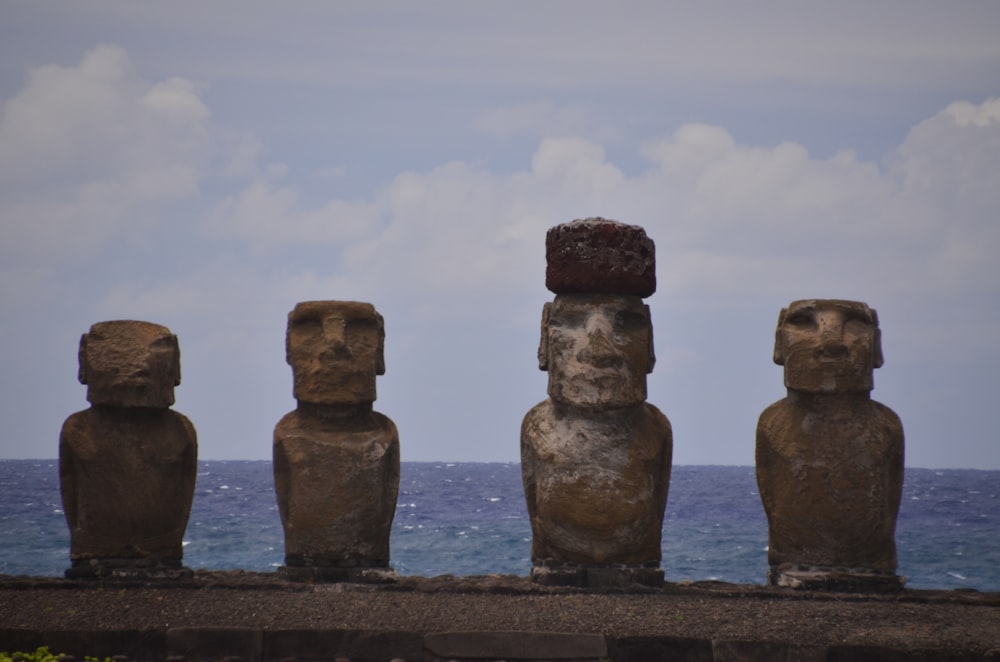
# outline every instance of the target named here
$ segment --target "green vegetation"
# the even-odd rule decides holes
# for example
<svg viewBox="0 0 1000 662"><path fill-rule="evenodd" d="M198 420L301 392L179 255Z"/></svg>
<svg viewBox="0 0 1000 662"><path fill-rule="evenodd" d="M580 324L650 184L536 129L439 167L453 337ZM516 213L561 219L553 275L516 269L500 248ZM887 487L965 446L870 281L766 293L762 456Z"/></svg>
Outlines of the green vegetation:
<svg viewBox="0 0 1000 662"><path fill-rule="evenodd" d="M64 654L54 654L49 651L48 647L42 646L32 653L20 652L6 653L8 652L0 652L0 662L60 662L71 657ZM100 658L92 656L84 656L84 662L115 662L110 658Z"/></svg>

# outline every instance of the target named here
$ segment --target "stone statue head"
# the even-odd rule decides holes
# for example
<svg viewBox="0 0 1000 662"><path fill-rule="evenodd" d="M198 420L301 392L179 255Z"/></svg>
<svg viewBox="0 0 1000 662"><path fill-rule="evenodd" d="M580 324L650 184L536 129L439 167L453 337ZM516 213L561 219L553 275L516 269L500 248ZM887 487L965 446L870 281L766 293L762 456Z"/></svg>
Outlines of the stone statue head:
<svg viewBox="0 0 1000 662"><path fill-rule="evenodd" d="M561 294L544 306L541 339L538 353L540 369L549 373L548 395L555 401L583 408L598 410L618 408L643 402L646 398L646 375L652 371L655 360L649 308L636 295L598 294Z"/></svg>
<svg viewBox="0 0 1000 662"><path fill-rule="evenodd" d="M883 364L880 330L876 311L864 303L855 301L820 299L794 301L779 314L775 338L774 363L784 366L784 385L789 389L810 393L843 393L872 391L873 385L873 370Z"/></svg>
<svg viewBox="0 0 1000 662"><path fill-rule="evenodd" d="M586 218L555 226L546 234L546 287L557 295L543 310L542 331L539 352L539 367L549 373L548 395L555 401L595 410L618 408L642 402L646 399L646 377L655 362L650 311L641 299L655 292L655 246L641 227L602 218Z"/></svg>
<svg viewBox="0 0 1000 662"><path fill-rule="evenodd" d="M294 385L294 397L301 402L330 405L348 405L370 403L376 399L376 375L384 374L384 323L382 317L370 303L343 301L311 301L297 304L289 314L286 341L286 358L293 371Z"/></svg>
<svg viewBox="0 0 1000 662"><path fill-rule="evenodd" d="M94 405L127 407L169 408L174 402L174 387L180 383L180 354L177 338L167 327L143 321L107 321L94 324L81 338L79 350L79 381L87 386L87 400Z"/></svg>

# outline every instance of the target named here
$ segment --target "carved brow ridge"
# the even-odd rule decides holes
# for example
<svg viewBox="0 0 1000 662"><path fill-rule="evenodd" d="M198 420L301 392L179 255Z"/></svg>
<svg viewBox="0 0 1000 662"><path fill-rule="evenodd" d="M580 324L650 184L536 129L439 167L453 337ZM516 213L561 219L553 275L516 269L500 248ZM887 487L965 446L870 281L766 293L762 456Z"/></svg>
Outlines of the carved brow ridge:
<svg viewBox="0 0 1000 662"><path fill-rule="evenodd" d="M832 301L801 304L790 306L785 316L786 320L800 314L813 315L819 311L833 309L843 313L850 319L856 319L871 325L877 324L873 313L868 305L845 301Z"/></svg>
<svg viewBox="0 0 1000 662"><path fill-rule="evenodd" d="M349 302L318 301L299 303L289 314L289 321L295 323L306 321L321 321L327 317L336 317L342 319L346 324L367 323L378 324L379 316L372 305L364 302Z"/></svg>

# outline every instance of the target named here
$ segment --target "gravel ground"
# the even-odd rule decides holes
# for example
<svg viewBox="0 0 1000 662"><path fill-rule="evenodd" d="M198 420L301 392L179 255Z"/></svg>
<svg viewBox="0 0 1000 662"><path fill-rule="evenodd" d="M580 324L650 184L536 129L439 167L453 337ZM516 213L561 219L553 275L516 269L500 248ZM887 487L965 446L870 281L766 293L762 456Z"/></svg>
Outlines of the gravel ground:
<svg viewBox="0 0 1000 662"><path fill-rule="evenodd" d="M245 626L266 629L340 629L411 632L528 630L603 634L612 637L653 636L885 646L905 650L934 649L1000 653L1000 594L969 591L907 591L893 595L831 594L709 582L667 585L662 589L621 592L539 587L518 576L403 578L393 585L296 584L270 574L198 571L191 581L165 583L75 581L49 578L0 576L0 630L142 630L211 625L220 627Z"/></svg>

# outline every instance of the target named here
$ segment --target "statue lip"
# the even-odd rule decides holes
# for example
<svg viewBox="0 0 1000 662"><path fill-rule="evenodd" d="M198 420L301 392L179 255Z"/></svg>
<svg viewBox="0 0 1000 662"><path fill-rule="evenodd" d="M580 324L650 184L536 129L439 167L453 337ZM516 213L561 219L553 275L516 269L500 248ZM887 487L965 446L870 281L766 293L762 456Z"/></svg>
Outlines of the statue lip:
<svg viewBox="0 0 1000 662"><path fill-rule="evenodd" d="M596 369L592 374L582 374L574 375L573 381L591 384L599 388L607 388L630 380L630 376L623 374L620 369Z"/></svg>

